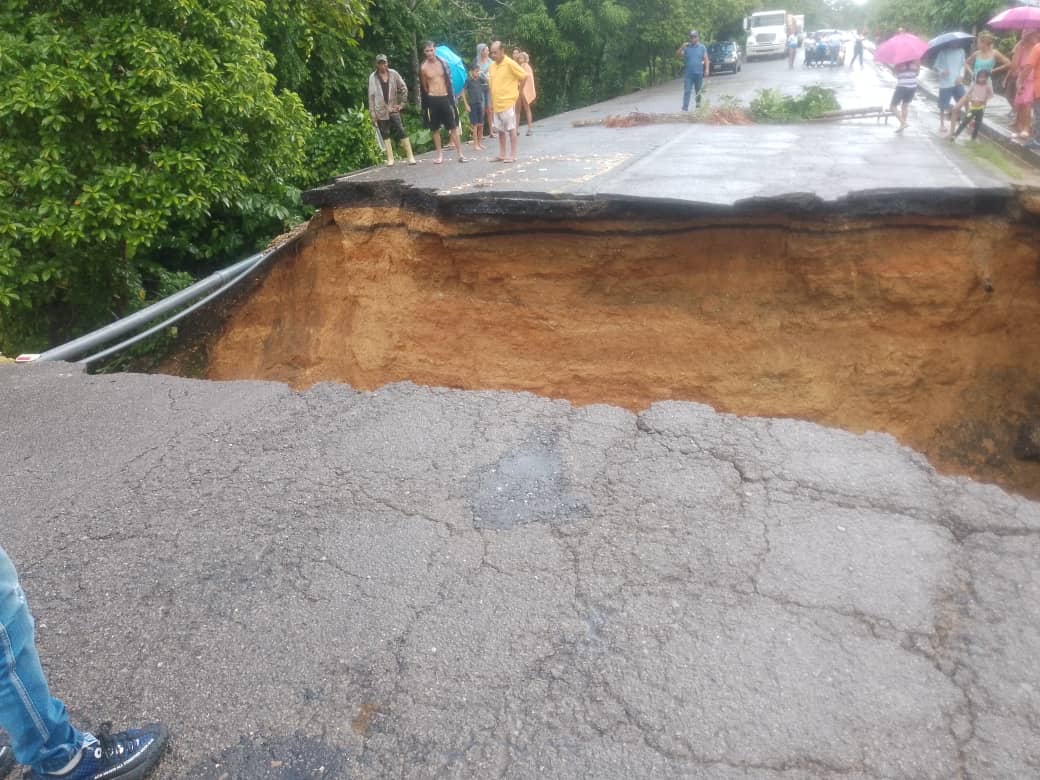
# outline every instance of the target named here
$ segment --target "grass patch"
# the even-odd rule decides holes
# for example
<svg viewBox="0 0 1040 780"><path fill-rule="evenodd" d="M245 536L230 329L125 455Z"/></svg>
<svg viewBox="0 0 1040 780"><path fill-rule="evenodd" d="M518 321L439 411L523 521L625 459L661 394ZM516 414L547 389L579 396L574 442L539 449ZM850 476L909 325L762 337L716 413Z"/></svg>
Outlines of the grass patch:
<svg viewBox="0 0 1040 780"><path fill-rule="evenodd" d="M1025 178L1022 165L996 144L987 141L973 143L969 142L961 146L962 151L970 158L977 162L988 165L1013 180L1020 181Z"/></svg>

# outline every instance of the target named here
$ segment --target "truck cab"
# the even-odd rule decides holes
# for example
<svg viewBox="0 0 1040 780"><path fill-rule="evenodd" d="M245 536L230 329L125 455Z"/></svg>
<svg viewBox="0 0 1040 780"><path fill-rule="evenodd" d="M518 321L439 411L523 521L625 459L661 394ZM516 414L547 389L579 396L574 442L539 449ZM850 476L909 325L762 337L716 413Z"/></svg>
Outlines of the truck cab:
<svg viewBox="0 0 1040 780"><path fill-rule="evenodd" d="M781 56L785 54L789 22L789 14L784 10L772 10L753 13L745 19L745 28L747 35L745 51L746 57L750 61L753 57Z"/></svg>

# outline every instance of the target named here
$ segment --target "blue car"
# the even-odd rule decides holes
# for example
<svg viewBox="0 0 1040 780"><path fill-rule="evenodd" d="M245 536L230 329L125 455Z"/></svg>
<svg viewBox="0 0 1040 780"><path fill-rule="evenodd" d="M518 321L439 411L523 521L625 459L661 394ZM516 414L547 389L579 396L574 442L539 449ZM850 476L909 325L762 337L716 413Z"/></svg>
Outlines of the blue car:
<svg viewBox="0 0 1040 780"><path fill-rule="evenodd" d="M710 65L710 74L719 73L728 71L734 73L739 73L742 67L743 53L739 45L735 42L730 40L710 43L707 49Z"/></svg>

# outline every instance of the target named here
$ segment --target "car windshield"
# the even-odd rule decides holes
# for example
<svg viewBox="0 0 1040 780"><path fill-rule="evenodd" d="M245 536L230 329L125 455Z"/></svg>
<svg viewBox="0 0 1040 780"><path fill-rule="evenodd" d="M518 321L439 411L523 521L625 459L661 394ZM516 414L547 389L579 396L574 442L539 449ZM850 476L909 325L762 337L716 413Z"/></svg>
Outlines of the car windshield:
<svg viewBox="0 0 1040 780"><path fill-rule="evenodd" d="M771 13L755 15L751 17L751 27L785 26L786 22L786 15L782 12Z"/></svg>
<svg viewBox="0 0 1040 780"><path fill-rule="evenodd" d="M709 49L710 53L722 54L727 53L731 51L735 48L735 44L732 42L718 42L710 44Z"/></svg>

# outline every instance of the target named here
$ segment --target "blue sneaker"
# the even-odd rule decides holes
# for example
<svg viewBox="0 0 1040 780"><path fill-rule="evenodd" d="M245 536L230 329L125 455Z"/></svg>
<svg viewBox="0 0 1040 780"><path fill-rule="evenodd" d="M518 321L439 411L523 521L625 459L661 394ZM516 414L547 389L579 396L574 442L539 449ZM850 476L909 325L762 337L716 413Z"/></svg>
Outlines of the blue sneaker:
<svg viewBox="0 0 1040 780"><path fill-rule="evenodd" d="M77 764L64 774L40 774L33 772L26 774L23 780L44 780L56 778L67 780L141 780L157 765L168 740L168 730L160 724L150 724L138 729L131 729L123 733L109 734L108 724L104 724L97 737L88 733Z"/></svg>
<svg viewBox="0 0 1040 780"><path fill-rule="evenodd" d="M15 761L11 747L5 740L0 746L0 780L3 780L14 766Z"/></svg>

